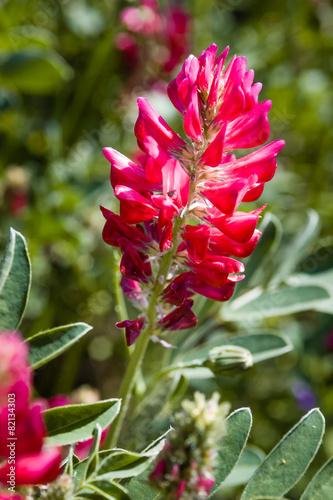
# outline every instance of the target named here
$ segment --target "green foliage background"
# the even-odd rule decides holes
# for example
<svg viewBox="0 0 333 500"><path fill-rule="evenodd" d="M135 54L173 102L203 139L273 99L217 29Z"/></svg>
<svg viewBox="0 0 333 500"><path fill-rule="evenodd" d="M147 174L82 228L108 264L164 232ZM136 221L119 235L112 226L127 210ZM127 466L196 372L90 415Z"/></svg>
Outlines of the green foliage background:
<svg viewBox="0 0 333 500"><path fill-rule="evenodd" d="M115 292L117 254L101 240L103 220L98 205L117 208L109 182L109 165L102 155L102 147L111 146L130 156L136 147L133 132L137 95L147 94L171 125L180 127L177 117L165 99L151 89L152 82L159 77L168 83L174 75L158 74L149 54L144 64L134 74L114 44L115 35L123 30L118 12L130 3L108 0L25 0L1 0L0 5L0 218L1 250L6 245L10 225L27 237L32 262L33 276L32 290L22 330L30 335L40 330L78 321L90 323L95 330L67 353L36 373L36 387L43 397L69 392L84 382L100 389L102 397L115 397L126 362L126 353L120 331L113 326L118 317ZM249 68L255 69L255 80L264 83L260 98L274 102L270 113L271 139L284 138L287 145L279 156L279 168L275 177L265 188L262 201L281 220L287 242L303 224L306 210L313 207L320 214L321 230L312 250L312 258L303 261L300 271L315 272L331 268L333 261L332 231L333 213L333 86L333 7L328 0L307 0L260 2L256 0L196 0L183 3L192 17L192 51L197 55L213 41L222 49L230 44L230 53L246 56ZM319 462L333 454L333 346L328 347L328 335L333 333L332 315L306 311L295 316L265 320L265 325L289 334L296 348L293 353L260 365L244 376L212 382L196 379L191 386L210 394L218 386L234 408L249 405L253 411L255 424L251 433L252 442L268 451L305 411L291 392L296 382L307 383L312 403L320 406L329 424ZM25 207L13 214L13 200L18 193L26 198ZM153 372L161 347L151 349L149 363Z"/></svg>

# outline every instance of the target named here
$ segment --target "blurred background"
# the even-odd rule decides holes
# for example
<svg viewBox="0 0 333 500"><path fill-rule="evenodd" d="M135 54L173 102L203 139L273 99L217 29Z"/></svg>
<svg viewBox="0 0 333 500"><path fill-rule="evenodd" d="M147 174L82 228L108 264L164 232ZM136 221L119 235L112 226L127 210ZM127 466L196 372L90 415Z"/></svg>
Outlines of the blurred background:
<svg viewBox="0 0 333 500"><path fill-rule="evenodd" d="M216 43L221 51L229 44L231 53L247 57L248 68L255 69L255 80L264 83L260 99L271 99L273 104L270 114L271 140L283 138L287 143L279 157L279 168L275 177L267 186L261 199L282 223L285 241L289 241L303 223L306 211L311 208L320 213L321 229L300 269L310 273L325 270L333 265L332 225L333 219L333 85L333 6L329 0L278 0L267 3L256 0L199 0L179 2L130 2L111 0L0 0L0 250L4 250L11 225L26 237L32 262L33 282L28 309L21 329L25 336L62 324L83 321L94 326L93 332L68 352L36 373L36 387L43 397L70 393L81 384L88 384L98 389L102 397L116 396L120 380L127 362L121 332L114 327L119 309L116 294L118 255L102 241L103 220L99 205L118 210L109 181L109 163L103 158L102 147L111 146L129 156L138 155L133 129L137 114L136 97L147 96L169 124L180 130L179 116L166 97L166 87L191 52L197 55L211 43ZM267 452L288 429L310 408L319 405L331 425L333 420L333 323L331 314L306 312L282 318L266 320L266 324L290 334L296 347L295 351L271 362L263 363L248 373L232 380L218 380L208 387L201 381L191 384L209 393L217 386L233 408L249 405L255 414L251 441ZM333 453L333 428L329 425L318 464Z"/></svg>

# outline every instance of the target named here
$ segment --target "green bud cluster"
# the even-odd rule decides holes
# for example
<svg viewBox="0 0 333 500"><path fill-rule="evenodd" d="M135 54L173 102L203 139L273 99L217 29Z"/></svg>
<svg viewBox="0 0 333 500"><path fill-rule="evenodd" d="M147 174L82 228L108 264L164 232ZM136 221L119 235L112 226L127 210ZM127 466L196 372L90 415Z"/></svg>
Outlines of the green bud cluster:
<svg viewBox="0 0 333 500"><path fill-rule="evenodd" d="M72 478L68 475L65 474L58 477L57 480L47 486L47 489L41 491L41 495L40 498L44 500L71 500L74 495L74 486Z"/></svg>
<svg viewBox="0 0 333 500"><path fill-rule="evenodd" d="M208 401L203 394L197 392L194 396L194 401L185 400L182 404L182 410L173 417L173 428L164 448L160 454L154 471L150 476L151 485L163 494L163 498L170 500L203 500L207 498L214 483L213 471L217 460L217 443L226 433L226 426L225 421L229 408L229 403L219 404L219 396L216 392Z"/></svg>

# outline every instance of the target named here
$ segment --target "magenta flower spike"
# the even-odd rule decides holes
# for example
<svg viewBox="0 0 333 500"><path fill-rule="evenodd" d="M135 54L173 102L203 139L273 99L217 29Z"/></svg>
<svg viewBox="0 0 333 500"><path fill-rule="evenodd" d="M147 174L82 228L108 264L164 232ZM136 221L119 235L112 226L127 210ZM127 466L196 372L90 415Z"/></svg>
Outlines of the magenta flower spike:
<svg viewBox="0 0 333 500"><path fill-rule="evenodd" d="M12 470L13 456L15 457L15 485L36 485L48 483L56 479L61 472L62 451L60 447L48 447L45 442L46 434L42 411L44 403L40 401L31 402L32 386L32 371L28 362L28 344L24 343L18 332L0 332L0 436L0 485L8 485L8 478Z"/></svg>
<svg viewBox="0 0 333 500"><path fill-rule="evenodd" d="M197 323L192 309L193 295L198 294L222 302L231 298L236 282L244 278L244 265L236 259L250 256L261 234L256 227L264 206L247 212L244 203L256 201L262 194L265 183L272 179L277 168L276 157L285 144L279 139L265 145L270 135L268 116L272 101L259 102L260 83L254 83L254 71L247 69L246 58L234 56L226 66L228 47L217 57L217 45L213 44L198 57L191 55L187 58L180 72L168 87L169 99L183 117L184 139L174 131L145 98L138 98L139 115L134 130L139 147L143 153L141 163L132 161L111 148L104 148L104 154L111 164L111 184L120 203L120 216L102 208L106 221L102 236L105 242L120 249L122 253L120 269L123 276L122 285L128 297L132 297L141 311L138 318L117 324L126 327L128 344L133 343L143 328L153 321L150 332L190 328ZM238 156L236 149L259 148L242 157ZM153 297L155 314L151 314L150 297Z"/></svg>

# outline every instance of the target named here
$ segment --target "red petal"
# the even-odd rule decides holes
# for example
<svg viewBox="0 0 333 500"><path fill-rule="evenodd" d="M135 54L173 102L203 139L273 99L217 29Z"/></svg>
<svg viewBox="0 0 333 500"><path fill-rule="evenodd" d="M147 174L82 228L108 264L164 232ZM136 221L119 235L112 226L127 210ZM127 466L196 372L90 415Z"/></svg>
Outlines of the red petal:
<svg viewBox="0 0 333 500"><path fill-rule="evenodd" d="M217 228L230 238L239 243L245 243L251 239L255 230L259 217L259 215L255 214L238 211L230 216L212 217L206 217L206 220L208 220Z"/></svg>
<svg viewBox="0 0 333 500"><path fill-rule="evenodd" d="M264 189L264 183L258 183L260 184L255 184L244 196L242 201L245 202L251 202L257 200L261 195Z"/></svg>
<svg viewBox="0 0 333 500"><path fill-rule="evenodd" d="M195 226L187 225L185 227L185 231L183 234L183 238L186 242L187 246L188 255L191 260L197 263L201 262L206 256L207 252L209 237L210 233L208 225L199 225Z"/></svg>
<svg viewBox="0 0 333 500"><path fill-rule="evenodd" d="M159 143L161 147L166 149L179 147L185 145L185 143L176 132L173 131L149 102L146 98L142 97L138 98L139 114L134 130L136 136L139 142L139 146L142 147L142 144L147 136L151 136Z"/></svg>
<svg viewBox="0 0 333 500"><path fill-rule="evenodd" d="M125 186L118 185L114 191L115 195L120 201L120 216L123 221L130 224L134 224L142 222L149 220L158 215L158 212L150 201L146 198L132 189Z"/></svg>
<svg viewBox="0 0 333 500"><path fill-rule="evenodd" d="M224 152L224 140L226 128L226 124L223 124L220 129L218 133L212 142L207 148L204 153L201 159L202 163L211 167L216 167L221 164Z"/></svg>
<svg viewBox="0 0 333 500"><path fill-rule="evenodd" d="M216 287L220 287L227 281L229 273L233 273L242 272L244 268L243 264L239 262L234 259L227 257L222 257L211 255L213 256L208 256L205 260L198 264L187 262L188 265L197 273L199 277L209 285Z"/></svg>
<svg viewBox="0 0 333 500"><path fill-rule="evenodd" d="M109 210L102 207L100 207L103 214L106 220L102 235L104 241L108 244L112 246L119 247L118 239L122 237L125 237L138 247L144 247L152 241L142 230L130 225L123 221L119 215L115 214Z"/></svg>
<svg viewBox="0 0 333 500"><path fill-rule="evenodd" d="M229 123L227 129L225 143L225 147L232 150L235 149L250 148L261 145L269 139L270 129L267 115L271 107L271 101L264 101L240 117Z"/></svg>
<svg viewBox="0 0 333 500"><path fill-rule="evenodd" d="M242 176L248 176L255 173L258 177L258 183L267 182L273 178L276 168L276 156L284 146L285 142L282 140L276 140L237 160L233 160L227 164L227 171L229 175Z"/></svg>
<svg viewBox="0 0 333 500"><path fill-rule="evenodd" d="M198 142L202 140L202 128L200 115L199 102L199 97L197 87L194 87L191 95L191 99L186 112L184 119L184 130L188 137L189 137L195 141Z"/></svg>
<svg viewBox="0 0 333 500"><path fill-rule="evenodd" d="M117 151L112 148L104 148L103 150L104 156L111 162L111 184L114 189L118 185L125 185L134 189L139 192L143 192L151 190L155 190L159 188L158 184L153 184L146 178L144 169Z"/></svg>
<svg viewBox="0 0 333 500"><path fill-rule="evenodd" d="M201 189L201 193L217 208L222 212L228 214L232 214L241 202L246 193L257 181L257 175L252 175L247 179L237 179L227 180L218 184L206 182L205 185L209 189Z"/></svg>
<svg viewBox="0 0 333 500"><path fill-rule="evenodd" d="M193 303L193 299L186 299L183 304L179 307L175 309L170 313L162 318L159 322L163 326L163 330L179 330L191 328L197 324L197 319L191 309Z"/></svg>
<svg viewBox="0 0 333 500"><path fill-rule="evenodd" d="M180 209L186 206L188 201L189 195L189 176L181 165L179 161L174 159L169 159L166 163L162 168L163 184L163 194L166 199L168 195L177 205Z"/></svg>
<svg viewBox="0 0 333 500"><path fill-rule="evenodd" d="M209 245L210 249L208 254L217 255L215 254L224 255L231 255L235 257L242 258L248 257L252 253L256 246L261 235L260 231L256 230L255 231L252 237L248 242L244 244L235 242L235 241L223 234L217 229L211 228L210 244Z"/></svg>
<svg viewBox="0 0 333 500"><path fill-rule="evenodd" d="M126 338L127 344L128 346L132 345L139 336L141 332L144 325L144 318L140 317L139 317L132 321L128 320L126 320L121 322L117 322L116 325L117 328L125 328Z"/></svg>
<svg viewBox="0 0 333 500"><path fill-rule="evenodd" d="M214 287L207 285L208 284L197 276L192 276L189 281L189 288L194 292L216 301L222 302L226 301L230 299L234 291L235 283L227 281L226 283L219 287Z"/></svg>

